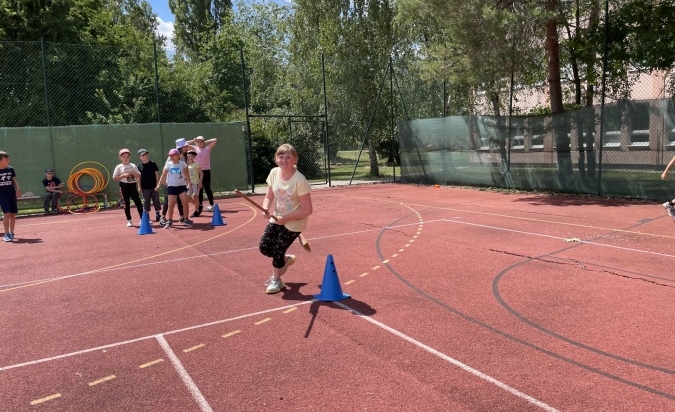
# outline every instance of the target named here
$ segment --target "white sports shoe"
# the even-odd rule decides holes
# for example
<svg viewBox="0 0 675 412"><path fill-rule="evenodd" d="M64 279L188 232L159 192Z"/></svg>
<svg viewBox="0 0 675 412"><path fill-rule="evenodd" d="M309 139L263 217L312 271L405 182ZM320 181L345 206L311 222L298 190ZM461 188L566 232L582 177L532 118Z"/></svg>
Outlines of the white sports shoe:
<svg viewBox="0 0 675 412"><path fill-rule="evenodd" d="M666 209L669 216L673 218L675 218L675 210L673 206L670 202L665 202L663 205Z"/></svg>
<svg viewBox="0 0 675 412"><path fill-rule="evenodd" d="M128 220L127 223L127 227L131 227L133 226L132 221L133 220Z"/></svg>
<svg viewBox="0 0 675 412"><path fill-rule="evenodd" d="M213 211L214 207L211 205L210 204L207 208L206 206L206 210L209 211Z"/></svg>
<svg viewBox="0 0 675 412"><path fill-rule="evenodd" d="M268 281L266 291L267 294L272 294L280 292L282 289L286 288L285 284L283 282L280 278L276 280L272 275Z"/></svg>

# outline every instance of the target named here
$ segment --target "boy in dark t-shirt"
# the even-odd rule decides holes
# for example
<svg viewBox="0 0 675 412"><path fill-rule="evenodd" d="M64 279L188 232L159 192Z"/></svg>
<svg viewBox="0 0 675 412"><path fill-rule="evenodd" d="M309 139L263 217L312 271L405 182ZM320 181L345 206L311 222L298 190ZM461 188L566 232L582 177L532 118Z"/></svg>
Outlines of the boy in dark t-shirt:
<svg viewBox="0 0 675 412"><path fill-rule="evenodd" d="M10 157L8 153L0 150L0 208L3 214L4 242L12 242L14 239L14 230L16 215L18 212L17 198L21 196L21 191L18 183L16 179L16 175L15 171L10 165Z"/></svg>
<svg viewBox="0 0 675 412"><path fill-rule="evenodd" d="M51 214L59 214L60 212L58 205L58 200L62 192L63 183L54 174L53 169L49 168L45 170L45 179L43 179L43 185L46 191L44 203L44 214L47 215L50 213L50 203L51 205Z"/></svg>
<svg viewBox="0 0 675 412"><path fill-rule="evenodd" d="M145 149L141 149L137 152L142 162L136 165L141 173L141 177L137 184L140 191L141 191L144 204L144 209L149 217L151 206L151 200L156 213L156 221L160 222L160 214L161 206L159 198L159 193L156 189L159 178L159 170L157 164L149 159L149 152Z"/></svg>

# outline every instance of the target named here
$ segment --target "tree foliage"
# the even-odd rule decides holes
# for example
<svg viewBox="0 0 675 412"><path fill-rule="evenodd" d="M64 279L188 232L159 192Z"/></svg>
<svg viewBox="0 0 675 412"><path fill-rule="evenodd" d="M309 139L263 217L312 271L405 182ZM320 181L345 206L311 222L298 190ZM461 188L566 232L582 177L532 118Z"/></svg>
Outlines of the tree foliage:
<svg viewBox="0 0 675 412"><path fill-rule="evenodd" d="M231 0L169 0L170 11L175 15L174 30L174 39L178 52L186 54L192 57L197 57L202 54L204 45L209 44L227 23L230 19L232 4Z"/></svg>

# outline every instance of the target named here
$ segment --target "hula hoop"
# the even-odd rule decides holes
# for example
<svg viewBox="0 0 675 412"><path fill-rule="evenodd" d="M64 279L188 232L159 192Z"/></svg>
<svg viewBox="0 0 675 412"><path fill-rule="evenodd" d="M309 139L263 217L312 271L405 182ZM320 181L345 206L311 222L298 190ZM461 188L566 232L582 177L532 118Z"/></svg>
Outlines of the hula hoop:
<svg viewBox="0 0 675 412"><path fill-rule="evenodd" d="M72 169L67 183L69 191L80 192L90 194L101 192L106 188L108 180L110 179L110 175L108 169L103 165L100 162L81 162ZM79 185L79 181L82 176L88 176L92 178L94 182L94 186L88 190L83 190ZM107 178L103 176L100 170L92 167L83 168L75 173L75 169L82 165L88 163L98 165L104 170L107 175Z"/></svg>
<svg viewBox="0 0 675 412"><path fill-rule="evenodd" d="M67 181L67 186L71 194L66 201L66 208L69 213L78 213L97 212L101 207L101 203L97 195L102 194L107 186L107 184L110 179L110 174L107 168L101 163L90 161L86 161L78 164L71 169L70 175ZM83 190L79 184L79 179L84 176L89 176L94 182L94 186L87 190ZM94 167L86 167L76 172L75 170L82 165L89 164L97 165L105 171L107 179L100 170ZM81 197L81 207L76 209L74 201Z"/></svg>
<svg viewBox="0 0 675 412"><path fill-rule="evenodd" d="M100 209L101 205L99 199L94 195L79 191L73 191L67 193L72 193L66 201L66 210L73 214L79 213L96 212ZM81 205L78 209L74 203L74 202L78 197L82 199Z"/></svg>

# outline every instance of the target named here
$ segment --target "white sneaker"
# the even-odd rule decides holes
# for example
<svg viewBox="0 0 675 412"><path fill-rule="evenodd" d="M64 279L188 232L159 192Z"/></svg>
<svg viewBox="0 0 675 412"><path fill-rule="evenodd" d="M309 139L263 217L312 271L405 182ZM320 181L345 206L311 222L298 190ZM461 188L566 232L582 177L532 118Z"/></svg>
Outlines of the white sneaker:
<svg viewBox="0 0 675 412"><path fill-rule="evenodd" d="M673 206L670 202L665 202L663 205L666 209L669 216L673 218L675 218L675 210Z"/></svg>
<svg viewBox="0 0 675 412"><path fill-rule="evenodd" d="M272 275L268 281L266 292L268 294L272 294L280 292L281 290L286 288L285 284L283 282L280 278L276 280Z"/></svg>
<svg viewBox="0 0 675 412"><path fill-rule="evenodd" d="M213 211L214 207L211 205L210 204L207 208L206 206L206 210L209 211Z"/></svg>
<svg viewBox="0 0 675 412"><path fill-rule="evenodd" d="M131 227L133 226L132 221L133 220L128 220L127 223L127 227Z"/></svg>

